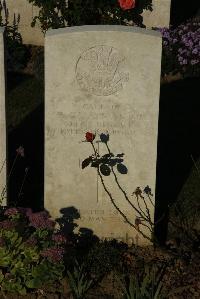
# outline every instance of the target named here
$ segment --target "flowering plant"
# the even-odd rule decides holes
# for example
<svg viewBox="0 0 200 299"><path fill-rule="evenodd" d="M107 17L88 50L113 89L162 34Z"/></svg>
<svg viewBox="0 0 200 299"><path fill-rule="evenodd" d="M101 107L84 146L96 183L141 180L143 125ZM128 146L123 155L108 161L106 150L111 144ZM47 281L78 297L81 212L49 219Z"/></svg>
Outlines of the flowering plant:
<svg viewBox="0 0 200 299"><path fill-rule="evenodd" d="M186 23L179 25L176 29L170 28L162 28L158 30L162 33L163 41L163 48L162 71L162 76L171 72L176 73L180 72L184 76L200 76L200 19L196 18L192 20L188 20Z"/></svg>
<svg viewBox="0 0 200 299"><path fill-rule="evenodd" d="M30 208L7 208L1 216L0 227L0 274L1 290L6 291L24 294L30 289L39 288L41 289L45 285L53 283L62 278L62 274L64 270L63 258L64 252L64 244L66 243L66 239L60 232L55 230L55 222L49 218L48 213L44 211L35 213L34 214Z"/></svg>
<svg viewBox="0 0 200 299"><path fill-rule="evenodd" d="M39 22L41 28L44 33L50 28L59 28L69 26L89 25L104 24L116 24L125 25L129 22L144 27L142 23L143 20L141 15L144 9L152 10L152 0L82 0L60 0L56 1L52 0L45 1L41 0L27 0L32 4L40 8L39 15L33 18L32 26L35 26L36 22Z"/></svg>

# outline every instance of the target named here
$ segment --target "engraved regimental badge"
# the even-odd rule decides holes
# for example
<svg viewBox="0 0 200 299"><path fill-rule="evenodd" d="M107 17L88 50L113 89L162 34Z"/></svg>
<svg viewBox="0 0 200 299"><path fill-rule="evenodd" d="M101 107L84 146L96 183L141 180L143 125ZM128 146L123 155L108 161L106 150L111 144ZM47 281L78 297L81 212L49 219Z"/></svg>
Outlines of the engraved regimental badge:
<svg viewBox="0 0 200 299"><path fill-rule="evenodd" d="M128 81L129 78L128 73L123 72L125 62L125 58L120 54L118 50L110 46L103 45L99 45L88 49L82 53L77 62L76 67L76 78L81 89L92 95L103 96L107 96L115 93L123 88L124 82Z"/></svg>

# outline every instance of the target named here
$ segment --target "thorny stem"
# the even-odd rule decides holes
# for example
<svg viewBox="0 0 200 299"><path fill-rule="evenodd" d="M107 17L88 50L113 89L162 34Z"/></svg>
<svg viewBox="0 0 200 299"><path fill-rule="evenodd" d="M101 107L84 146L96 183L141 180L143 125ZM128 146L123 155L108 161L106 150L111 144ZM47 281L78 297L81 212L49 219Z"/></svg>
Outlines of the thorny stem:
<svg viewBox="0 0 200 299"><path fill-rule="evenodd" d="M132 227L138 232L145 238L151 241L151 240L152 239L147 236L132 223L129 220L126 216L120 209L116 204L111 194L107 188L105 184L102 176L99 170L99 167L97 167L97 171L99 176L101 180L102 185L105 191L108 195L111 201L111 202L115 208L128 224ZM97 151L94 146L93 142L91 142L96 158L97 156ZM120 185L119 186L119 187L125 194L126 195L125 191L122 189ZM114 175L116 176L115 172ZM133 207L135 208L134 205ZM147 227L149 228L148 225ZM130 203L131 205L131 202Z"/></svg>
<svg viewBox="0 0 200 299"><path fill-rule="evenodd" d="M7 182L3 188L3 189L1 193L0 200L0 205L2 201L6 198L5 195L7 187L7 185L8 183L12 173L18 157L19 155L19 153L17 153L13 162L10 172L8 176L8 178ZM7 159L5 159L4 164L6 160ZM2 168L1 169L2 171Z"/></svg>
<svg viewBox="0 0 200 299"><path fill-rule="evenodd" d="M22 193L23 188L28 174L28 169L29 168L25 169L25 172L22 182L19 193L18 194L18 199L19 199Z"/></svg>
<svg viewBox="0 0 200 299"><path fill-rule="evenodd" d="M10 178L13 171L15 165L18 157L19 155L19 153L17 153L13 162L10 172L8 176L8 182Z"/></svg>

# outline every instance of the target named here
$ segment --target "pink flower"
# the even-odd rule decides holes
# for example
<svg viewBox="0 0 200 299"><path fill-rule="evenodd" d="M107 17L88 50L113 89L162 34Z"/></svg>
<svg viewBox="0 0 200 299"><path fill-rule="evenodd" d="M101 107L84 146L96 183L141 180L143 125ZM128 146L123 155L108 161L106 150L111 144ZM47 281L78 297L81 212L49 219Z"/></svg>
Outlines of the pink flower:
<svg viewBox="0 0 200 299"><path fill-rule="evenodd" d="M47 229L51 230L54 229L55 225L55 221L54 221L50 219L49 220L49 216L47 212L46 211L42 211L42 212L33 213L28 215L30 223L30 226L32 226L36 228L37 229Z"/></svg>
<svg viewBox="0 0 200 299"><path fill-rule="evenodd" d="M60 243L61 244L66 243L67 239L66 241L65 235L64 237L62 234L53 234L52 236L52 240L56 242L56 243Z"/></svg>
<svg viewBox="0 0 200 299"><path fill-rule="evenodd" d="M46 249L41 252L41 256L48 258L51 261L55 263L61 262L63 258L63 256L65 252L63 248L51 247Z"/></svg>
<svg viewBox="0 0 200 299"><path fill-rule="evenodd" d="M18 214L19 212L17 208L13 207L14 208L8 208L4 213L4 215L9 216L13 216Z"/></svg>
<svg viewBox="0 0 200 299"><path fill-rule="evenodd" d="M21 145L20 147L16 149L17 154L21 156L22 157L24 157L24 149Z"/></svg>
<svg viewBox="0 0 200 299"><path fill-rule="evenodd" d="M1 221L0 224L0 229L11 230L15 228L16 226L16 222L15 222L8 220L3 220L5 221Z"/></svg>
<svg viewBox="0 0 200 299"><path fill-rule="evenodd" d="M133 9L135 6L136 5L135 0L118 0L120 6L122 10L124 10Z"/></svg>

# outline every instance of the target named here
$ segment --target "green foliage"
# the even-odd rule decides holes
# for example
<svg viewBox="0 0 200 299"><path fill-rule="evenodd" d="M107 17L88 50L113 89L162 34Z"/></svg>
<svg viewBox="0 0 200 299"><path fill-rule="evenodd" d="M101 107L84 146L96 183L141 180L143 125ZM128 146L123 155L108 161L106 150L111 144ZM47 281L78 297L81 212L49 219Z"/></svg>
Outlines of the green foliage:
<svg viewBox="0 0 200 299"><path fill-rule="evenodd" d="M21 69L26 65L28 58L28 52L26 47L22 43L22 39L21 35L18 31L18 29L20 21L20 15L17 16L14 14L12 25L9 24L9 12L5 0L2 1L0 0L0 27L4 27L5 33L5 46L6 54L7 66L8 70L13 71L17 71Z"/></svg>
<svg viewBox="0 0 200 299"><path fill-rule="evenodd" d="M145 26L142 24L143 20L141 15L144 9L152 10L152 0L140 0L136 1L136 5L134 9L122 10L119 5L118 0L98 0L100 1L92 0L68 0L68 5L66 0L45 0L27 0L32 4L40 8L38 16L34 17L32 24L33 27L38 22L39 22L41 29L44 33L50 28L60 28L68 26L90 25L103 24L115 24L126 25L128 21L143 27Z"/></svg>
<svg viewBox="0 0 200 299"><path fill-rule="evenodd" d="M125 284L124 291L125 295L124 296L125 299L160 299L164 298L161 293L163 284L162 281L163 276L164 272L164 269L155 269L155 267L149 268L151 267L147 266L146 265L144 273L141 274L143 275L132 275L127 278L127 276L124 280L124 286Z"/></svg>
<svg viewBox="0 0 200 299"><path fill-rule="evenodd" d="M76 260L75 265L73 271L74 272L67 271L69 282L71 289L75 299L83 299L90 288L92 284L93 280L88 277L88 274L86 270L85 264L81 264L80 266Z"/></svg>
<svg viewBox="0 0 200 299"><path fill-rule="evenodd" d="M50 284L62 279L64 270L64 266L62 257L63 247L63 242L56 241L61 235L57 233L55 235L55 229L52 229L52 224L49 219L44 217L44 212L34 213L29 209L18 208L10 208L5 211L3 216L1 216L0 227L0 276L1 290L11 292L18 293L23 295L31 289L38 288L42 289L45 285ZM46 221L46 229L45 225L44 221ZM41 224L42 228L39 227Z"/></svg>

